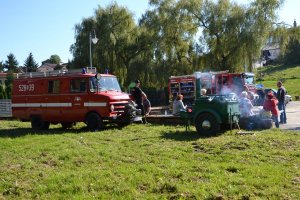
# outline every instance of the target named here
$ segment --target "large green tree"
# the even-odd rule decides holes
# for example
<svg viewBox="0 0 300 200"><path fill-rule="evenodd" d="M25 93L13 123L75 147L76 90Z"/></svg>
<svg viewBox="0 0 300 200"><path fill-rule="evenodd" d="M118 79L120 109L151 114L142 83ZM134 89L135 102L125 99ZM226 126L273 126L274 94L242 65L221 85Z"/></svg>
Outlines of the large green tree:
<svg viewBox="0 0 300 200"><path fill-rule="evenodd" d="M143 43L139 42L140 31L134 21L132 13L126 8L113 3L105 8L99 6L93 17L83 19L83 21L75 26L75 38L76 42L72 45L70 49L74 57L74 62L78 67L89 66L89 53L90 37L96 37L99 39L97 44L92 44L92 59L94 66L96 66L100 72L104 72L105 69L120 76L121 83L126 82L126 77L127 77L131 62L143 51Z"/></svg>
<svg viewBox="0 0 300 200"><path fill-rule="evenodd" d="M4 66L5 71L18 73L20 71L18 66L19 64L14 55L15 54L10 53L7 57L7 61L6 59Z"/></svg>
<svg viewBox="0 0 300 200"><path fill-rule="evenodd" d="M90 36L96 35L99 40L97 44L92 45L92 56L93 64L102 72L107 68L110 73L114 73L120 78L121 84L126 85L131 80L138 78L142 81L144 86L159 87L165 87L169 76L174 75L190 74L198 70L228 70L232 72L243 71L247 65L250 71L252 62L260 56L260 50L265 42L276 16L276 10L281 4L281 0L253 0L249 5L241 5L229 0L220 0L216 1L210 0L149 0L149 8L143 15L137 25L133 19L133 15L129 10L114 3L104 8L98 7L92 17L86 18L80 23L75 26L75 42L70 49L74 58L71 65L77 67L89 66L89 54Z"/></svg>
<svg viewBox="0 0 300 200"><path fill-rule="evenodd" d="M38 63L35 62L37 61L35 61L33 56L31 52L30 53L29 55L24 62L24 66L25 72L36 72L38 67Z"/></svg>
<svg viewBox="0 0 300 200"><path fill-rule="evenodd" d="M248 66L248 70L251 70L252 63L260 54L260 48L264 45L272 27L272 24L276 18L276 9L278 9L282 1L278 0L255 0L247 6L238 4L229 0L220 0L216 1L206 0L203 1L202 9L198 9L197 5L201 4L203 0L193 0L191 1L186 1L186 7L194 16L198 23L199 30L202 29L202 39L203 40L210 57L211 65L214 65L217 69L222 70L239 71L243 70L245 66Z"/></svg>

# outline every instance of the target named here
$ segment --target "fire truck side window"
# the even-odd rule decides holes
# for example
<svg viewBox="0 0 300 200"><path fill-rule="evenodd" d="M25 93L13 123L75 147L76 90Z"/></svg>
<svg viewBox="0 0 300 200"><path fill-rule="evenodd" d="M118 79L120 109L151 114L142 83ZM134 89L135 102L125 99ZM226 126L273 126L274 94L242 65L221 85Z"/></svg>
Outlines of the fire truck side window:
<svg viewBox="0 0 300 200"><path fill-rule="evenodd" d="M87 83L86 79L72 79L71 82L71 92L86 92L87 90Z"/></svg>
<svg viewBox="0 0 300 200"><path fill-rule="evenodd" d="M60 81L58 80L50 80L48 83L48 93L51 94L55 94L60 92Z"/></svg>

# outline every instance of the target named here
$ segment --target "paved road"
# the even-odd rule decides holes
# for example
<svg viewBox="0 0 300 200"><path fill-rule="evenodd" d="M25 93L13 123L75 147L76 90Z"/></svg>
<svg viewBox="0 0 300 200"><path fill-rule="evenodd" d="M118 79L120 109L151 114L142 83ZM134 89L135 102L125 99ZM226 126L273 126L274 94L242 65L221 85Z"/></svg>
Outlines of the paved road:
<svg viewBox="0 0 300 200"><path fill-rule="evenodd" d="M282 129L295 130L300 130L300 101L292 101L287 104L286 110L287 120L287 124L280 124L280 128Z"/></svg>

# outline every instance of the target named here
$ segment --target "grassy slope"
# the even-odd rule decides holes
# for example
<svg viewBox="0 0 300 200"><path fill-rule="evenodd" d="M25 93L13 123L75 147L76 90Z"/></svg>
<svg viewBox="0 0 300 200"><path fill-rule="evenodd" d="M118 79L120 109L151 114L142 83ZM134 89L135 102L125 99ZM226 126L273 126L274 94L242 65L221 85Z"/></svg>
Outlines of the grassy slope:
<svg viewBox="0 0 300 200"><path fill-rule="evenodd" d="M84 124L79 124L73 130L63 131L57 126L51 126L50 130L37 133L30 130L30 124L16 121L0 121L0 198L11 199L91 199L95 198L112 199L249 199L298 199L300 195L299 185L300 181L300 145L300 131L285 131L274 129L255 133L255 135L237 136L235 131L229 131L217 137L209 138L200 138L193 129L192 133L186 134L183 127L179 126L131 125L120 130L113 127L101 132L85 132Z"/></svg>
<svg viewBox="0 0 300 200"><path fill-rule="evenodd" d="M265 85L265 87L278 89L277 88L276 84L278 80L282 80L284 83L285 88L287 89L288 93L289 94L293 96L293 100L296 95L299 96L300 94L300 66L266 66L268 67L260 68L257 73L258 74L263 73L266 75L263 77L263 81L259 81L256 83L261 83ZM259 77L259 75L256 76Z"/></svg>

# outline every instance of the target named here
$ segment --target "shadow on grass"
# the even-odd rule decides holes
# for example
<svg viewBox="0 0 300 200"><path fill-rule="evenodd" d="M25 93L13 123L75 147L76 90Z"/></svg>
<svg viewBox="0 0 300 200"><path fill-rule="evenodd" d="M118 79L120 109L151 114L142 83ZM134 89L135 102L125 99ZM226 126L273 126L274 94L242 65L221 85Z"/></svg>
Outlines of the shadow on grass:
<svg viewBox="0 0 300 200"><path fill-rule="evenodd" d="M223 134L223 132L219 133L215 135L205 136L207 135L202 135L198 133L195 131L187 131L189 132L181 131L175 131L173 132L162 132L161 138L163 138L178 141L194 141L200 139L210 138L217 137Z"/></svg>
<svg viewBox="0 0 300 200"><path fill-rule="evenodd" d="M72 129L54 128L50 128L47 130L35 130L31 128L17 128L5 129L1 129L0 134L0 138L15 138L22 137L28 135L52 135L69 133L72 134L78 134L88 132L90 132L87 127L81 127L83 128ZM104 130L123 129L117 126L109 126L102 129ZM97 131L94 132L101 132L101 130Z"/></svg>

